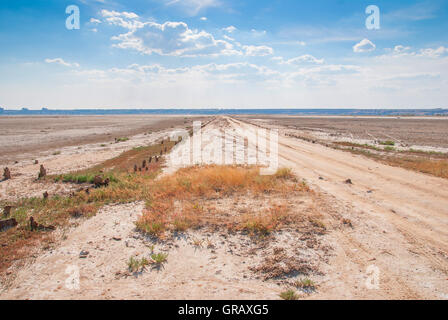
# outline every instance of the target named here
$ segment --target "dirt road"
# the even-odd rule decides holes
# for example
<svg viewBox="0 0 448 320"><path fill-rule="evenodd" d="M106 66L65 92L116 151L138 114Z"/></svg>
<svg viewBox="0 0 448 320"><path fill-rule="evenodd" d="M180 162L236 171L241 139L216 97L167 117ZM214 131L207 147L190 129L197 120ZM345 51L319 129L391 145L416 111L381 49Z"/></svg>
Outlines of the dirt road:
<svg viewBox="0 0 448 320"><path fill-rule="evenodd" d="M304 179L331 199L329 211L335 213L327 218L330 224L343 217L352 221L353 228L336 230L333 233L337 253L330 265L328 272L328 288L322 291L318 298L425 298L448 299L448 181L422 174L384 165L366 158L323 146L279 135L279 164L293 169L298 176ZM369 270L379 270L379 289L365 290L365 278L360 275L370 266ZM255 128L251 124L228 118L234 128ZM351 179L352 184L345 183L346 179Z"/></svg>

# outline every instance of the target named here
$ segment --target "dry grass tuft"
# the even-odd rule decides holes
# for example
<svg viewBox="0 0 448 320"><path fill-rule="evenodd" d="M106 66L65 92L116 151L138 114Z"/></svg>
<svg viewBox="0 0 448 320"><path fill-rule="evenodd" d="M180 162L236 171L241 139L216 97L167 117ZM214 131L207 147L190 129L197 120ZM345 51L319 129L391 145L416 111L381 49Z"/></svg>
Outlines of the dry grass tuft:
<svg viewBox="0 0 448 320"><path fill-rule="evenodd" d="M89 217L93 215L97 212L98 209L96 205L92 204L84 204L71 208L68 209L68 213L74 218L85 217Z"/></svg>
<svg viewBox="0 0 448 320"><path fill-rule="evenodd" d="M289 219L289 209L286 205L282 204L276 204L267 210L263 212L254 215L246 214L243 218L243 224L242 222L243 229L248 231L252 234L265 236L277 229L281 226L287 223Z"/></svg>
<svg viewBox="0 0 448 320"><path fill-rule="evenodd" d="M294 290L290 289L280 293L280 297L284 300L298 300L299 298L299 297Z"/></svg>
<svg viewBox="0 0 448 320"><path fill-rule="evenodd" d="M207 205L210 200L227 198L239 195L245 195L249 197L261 197L265 195L277 194L284 196L293 192L310 192L309 187L301 183L298 183L289 170L281 170L278 174L270 176L263 176L259 174L259 168L255 167L225 166L209 166L184 168L171 175L161 178L153 183L151 196L147 208L136 224L137 228L153 236L159 237L163 235L165 231L174 231L181 232L193 228L199 228L206 225L227 226L235 230L246 230L252 233L265 235L275 229L288 220L288 207L284 205L275 205L261 213L243 215L242 220L231 216L224 217Z"/></svg>
<svg viewBox="0 0 448 320"><path fill-rule="evenodd" d="M386 164L432 175L437 177L448 178L448 156L446 153L434 152L429 152L410 149L408 150L397 150L391 145L387 145L383 149L368 145L363 145L346 142L336 142L332 145L337 149L345 150L355 154L360 154ZM340 148L339 146L348 147L352 148Z"/></svg>
<svg viewBox="0 0 448 320"><path fill-rule="evenodd" d="M295 254L289 255L286 252L283 248L274 248L271 254L267 255L264 259L261 264L249 268L252 272L263 274L264 280L275 279L284 279L300 275L308 275L317 272L317 266L305 259L299 258Z"/></svg>
<svg viewBox="0 0 448 320"><path fill-rule="evenodd" d="M384 161L388 164L399 167L432 175L438 177L444 178L448 178L448 160L444 159L437 159L417 157L387 157Z"/></svg>

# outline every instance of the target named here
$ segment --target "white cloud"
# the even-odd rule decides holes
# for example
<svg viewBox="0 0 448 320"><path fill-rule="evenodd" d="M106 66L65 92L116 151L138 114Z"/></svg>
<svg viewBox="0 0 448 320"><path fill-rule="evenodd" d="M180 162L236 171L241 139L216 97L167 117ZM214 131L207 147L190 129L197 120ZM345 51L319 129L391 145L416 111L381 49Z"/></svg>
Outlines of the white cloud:
<svg viewBox="0 0 448 320"><path fill-rule="evenodd" d="M37 100L42 96L42 92L48 93L49 98L46 104L50 106L65 105L69 100L74 106L81 105L96 107L116 106L125 107L139 106L146 107L233 107L281 107L287 105L293 107L368 107L373 108L386 107L441 107L445 105L448 89L448 62L446 47L410 49L403 45L389 49L388 54L360 59L357 65L314 63L322 60L306 54L286 61L280 57L273 57L272 60L285 63L298 64L293 68L286 67L282 70L248 62L218 63L203 64L186 67L170 67L157 64L143 65L132 65L124 68L96 69L91 70L67 69L67 82L53 85L52 91L57 91L58 96L37 84L35 88ZM7 101L17 101L17 90L14 95L3 87L0 91ZM26 105L32 100L21 99L20 103ZM397 53L402 54L400 59L394 58ZM58 63L64 60L49 59Z"/></svg>
<svg viewBox="0 0 448 320"><path fill-rule="evenodd" d="M289 59L285 61L282 57L275 57L271 60L278 61L279 64L297 65L306 64L322 64L324 63L324 59L318 59L313 56L309 54L305 54L294 58Z"/></svg>
<svg viewBox="0 0 448 320"><path fill-rule="evenodd" d="M235 39L229 36L225 35L223 35L223 38L229 41L233 41L231 42L235 41Z"/></svg>
<svg viewBox="0 0 448 320"><path fill-rule="evenodd" d="M91 18L90 21L90 23L95 24L100 24L101 22L101 20L95 18Z"/></svg>
<svg viewBox="0 0 448 320"><path fill-rule="evenodd" d="M356 53L370 52L375 50L376 47L374 43L367 39L364 39L360 41L360 42L353 46L353 51Z"/></svg>
<svg viewBox="0 0 448 320"><path fill-rule="evenodd" d="M208 20L207 17L201 17L200 20L203 21L207 21Z"/></svg>
<svg viewBox="0 0 448 320"><path fill-rule="evenodd" d="M236 31L237 29L237 28L233 26L228 26L230 27L223 28L223 30L229 33L232 33Z"/></svg>
<svg viewBox="0 0 448 320"><path fill-rule="evenodd" d="M103 17L123 17L129 19L135 19L139 17L138 15L132 12L121 12L105 10L102 10L101 13Z"/></svg>
<svg viewBox="0 0 448 320"><path fill-rule="evenodd" d="M149 54L156 53L162 55L183 56L220 55L241 55L241 52L235 50L230 42L215 39L213 35L205 31L191 30L185 22L168 22L161 24L150 22L141 23L139 25L126 23L120 25L129 29L129 32L116 36L111 39L118 42L115 46L123 49L133 49L145 54Z"/></svg>
<svg viewBox="0 0 448 320"><path fill-rule="evenodd" d="M69 63L65 61L61 58L47 59L49 58L45 59L45 62L49 64L57 64L68 67L79 67L81 66L77 63Z"/></svg>
<svg viewBox="0 0 448 320"><path fill-rule="evenodd" d="M267 31L265 30L259 31L255 29L252 29L251 32L253 35L259 37L257 36L262 36L266 35Z"/></svg>
<svg viewBox="0 0 448 320"><path fill-rule="evenodd" d="M398 45L394 47L393 52L395 54L400 54L406 52L407 52L412 48L408 46L406 47L402 45Z"/></svg>
<svg viewBox="0 0 448 320"><path fill-rule="evenodd" d="M443 46L438 47L440 48L435 49L429 48L425 49L421 49L420 52L419 56L421 56L433 58L438 58L446 54L448 54L448 48L447 48Z"/></svg>
<svg viewBox="0 0 448 320"><path fill-rule="evenodd" d="M125 68L112 68L105 70L96 69L76 71L74 74L81 77L86 77L88 81L96 83L143 83L150 84L154 86L172 86L173 83L188 85L192 85L193 81L208 83L226 83L266 81L280 76L278 72L262 66L245 62L238 63L218 64L213 63L189 67L173 68L167 68L158 64L146 65L133 64Z"/></svg>
<svg viewBox="0 0 448 320"><path fill-rule="evenodd" d="M130 49L135 50L144 54L151 54L156 53L160 55L193 57L198 56L217 56L221 55L226 56L234 55L261 56L273 55L274 49L264 45L260 46L250 45L242 45L227 35L223 35L223 40L217 39L210 33L203 30L192 29L184 22L176 22L168 21L160 24L152 21L142 22L137 14L129 12L120 12L103 10L101 13L105 20L108 24L120 26L128 30L127 32L112 37L111 40L116 42L113 46L123 49ZM231 33L237 30L233 25L223 29L227 32Z"/></svg>
<svg viewBox="0 0 448 320"><path fill-rule="evenodd" d="M274 51L271 47L265 46L258 46L248 45L244 45L243 48L245 50L245 54L248 56L264 56L271 55L275 52Z"/></svg>
<svg viewBox="0 0 448 320"><path fill-rule="evenodd" d="M102 17L106 18L105 21L110 24L115 25L131 30L135 30L142 27L143 23L139 21L139 17L137 14L130 12L120 12L114 11L102 10L101 13Z"/></svg>
<svg viewBox="0 0 448 320"><path fill-rule="evenodd" d="M417 51L411 51L411 47L407 46L407 47L402 45L398 45L391 49L386 49L390 53L380 56L380 58L386 58L390 57L394 58L405 57L430 58L434 59L441 58L445 57L448 53L448 48L441 46L437 48L427 48L421 49Z"/></svg>

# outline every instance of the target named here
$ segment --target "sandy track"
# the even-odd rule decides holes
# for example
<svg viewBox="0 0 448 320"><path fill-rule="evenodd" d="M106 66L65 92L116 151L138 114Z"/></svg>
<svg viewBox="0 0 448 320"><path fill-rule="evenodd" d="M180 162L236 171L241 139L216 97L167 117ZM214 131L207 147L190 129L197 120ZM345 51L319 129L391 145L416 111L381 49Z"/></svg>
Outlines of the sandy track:
<svg viewBox="0 0 448 320"><path fill-rule="evenodd" d="M335 215L330 218L339 218L344 211L344 218L350 218L354 223L354 230L336 230L333 234L340 250L330 266L329 274L332 281L340 280L339 289L329 290L318 297L325 298L349 297L398 298L448 298L448 181L446 180L381 164L370 159L292 138L279 136L279 161L281 165L293 168L297 175L304 178L316 188L333 199ZM369 265L377 266L382 274L380 290L357 290L359 286L353 282L354 275L364 272ZM232 119L228 119L235 128L249 128L253 125ZM352 179L353 185L346 184L345 179Z"/></svg>

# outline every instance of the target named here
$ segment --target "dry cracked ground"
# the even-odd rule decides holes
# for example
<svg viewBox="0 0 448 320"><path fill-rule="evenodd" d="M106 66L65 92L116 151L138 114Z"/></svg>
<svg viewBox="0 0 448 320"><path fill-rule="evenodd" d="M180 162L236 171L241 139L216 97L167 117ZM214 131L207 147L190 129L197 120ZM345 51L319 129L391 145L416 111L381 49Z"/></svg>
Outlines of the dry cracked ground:
<svg viewBox="0 0 448 320"><path fill-rule="evenodd" d="M0 299L279 299L283 298L306 299L448 299L448 180L386 165L370 159L285 135L279 126L279 167L291 168L293 176L276 180L276 186L268 190L256 191L262 178L252 175L254 189L228 192L217 187L211 194L198 190L193 193L182 175L171 179L178 189L189 190L188 197L174 200L163 210L174 213L169 227L164 219L160 233L152 219L143 229L137 222L147 222L146 217L156 218L155 206L143 200L104 204L91 218L73 218L63 227L58 227L42 245L36 245L27 257L14 262L3 272ZM45 157L45 165L57 174L91 167L134 147L155 143L167 135L169 129L146 135L138 135L108 150L101 151L90 145L69 148L56 155ZM35 182L36 164L17 165L12 169L22 175L1 183L1 201L9 201L22 196L40 196L44 190L64 196L80 187L69 183ZM225 129L258 129L254 124L229 117L218 117L207 123L203 130L215 133ZM167 154L162 174L153 181L162 184L178 172L201 172L201 167L183 168L172 165ZM174 216L186 206L200 217L193 227L182 227ZM256 147L249 141L245 144L248 149ZM175 154L183 144L179 144L170 154ZM203 148L214 143L212 138ZM7 247L2 244L1 250L5 253ZM160 199L157 208L164 206Z"/></svg>

